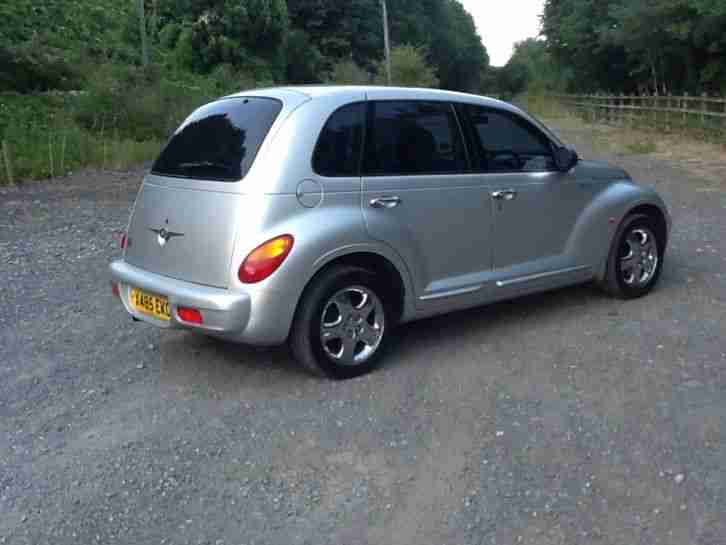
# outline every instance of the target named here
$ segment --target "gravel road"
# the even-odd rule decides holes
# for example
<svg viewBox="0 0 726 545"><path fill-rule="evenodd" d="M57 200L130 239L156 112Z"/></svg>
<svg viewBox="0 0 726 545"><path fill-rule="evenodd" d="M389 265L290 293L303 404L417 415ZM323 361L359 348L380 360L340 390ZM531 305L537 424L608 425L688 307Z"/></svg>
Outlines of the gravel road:
<svg viewBox="0 0 726 545"><path fill-rule="evenodd" d="M569 289L407 325L383 368L370 376L340 384L310 377L293 364L285 349L257 350L132 323L111 295L106 264L118 253L112 234L123 227L143 171L121 172L86 171L64 179L0 191L0 544L330 544L443 545L518 544L724 544L726 539L726 172L720 182L692 175L673 163L638 156L608 157L594 150L586 129L574 125L559 132L586 157L613 159L645 182L656 183L672 211L675 227L661 284L648 298L627 302L611 299L588 287Z"/></svg>

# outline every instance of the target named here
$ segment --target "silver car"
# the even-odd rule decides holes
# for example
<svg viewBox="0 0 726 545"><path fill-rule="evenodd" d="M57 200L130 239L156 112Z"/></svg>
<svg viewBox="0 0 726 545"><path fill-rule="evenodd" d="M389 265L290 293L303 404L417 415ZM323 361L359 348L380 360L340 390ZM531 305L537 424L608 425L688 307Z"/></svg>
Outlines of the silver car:
<svg viewBox="0 0 726 545"><path fill-rule="evenodd" d="M370 371L379 360L399 323L560 287L594 281L613 294L625 298L641 297L652 289L661 273L671 220L663 202L654 190L636 185L622 168L582 159L537 120L509 103L467 94L410 88L321 86L262 89L226 97L196 109L173 134L141 186L122 245L124 257L110 265L114 288L130 316L163 328L182 328L242 343L268 346L288 342L296 359L311 370L335 378L350 378Z"/></svg>

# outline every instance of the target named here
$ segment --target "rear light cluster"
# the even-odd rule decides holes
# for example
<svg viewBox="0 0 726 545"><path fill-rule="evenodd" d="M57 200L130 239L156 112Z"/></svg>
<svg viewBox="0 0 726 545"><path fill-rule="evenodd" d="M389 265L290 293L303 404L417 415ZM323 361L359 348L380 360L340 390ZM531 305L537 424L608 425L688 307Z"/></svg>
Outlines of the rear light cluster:
<svg viewBox="0 0 726 545"><path fill-rule="evenodd" d="M241 265L238 272L239 280L243 283L250 284L259 282L267 278L277 270L289 254L292 249L294 242L294 238L290 235L282 235L266 242L254 249L245 259Z"/></svg>
<svg viewBox="0 0 726 545"><path fill-rule="evenodd" d="M178 317L183 321L188 323L199 324L203 324L203 317L201 312L197 309L185 307L177 307L177 313Z"/></svg>

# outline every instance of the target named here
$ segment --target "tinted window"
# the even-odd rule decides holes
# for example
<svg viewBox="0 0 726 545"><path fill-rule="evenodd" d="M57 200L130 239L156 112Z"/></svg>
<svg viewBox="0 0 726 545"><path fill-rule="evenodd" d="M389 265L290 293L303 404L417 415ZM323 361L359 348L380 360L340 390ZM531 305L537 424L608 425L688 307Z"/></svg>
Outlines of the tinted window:
<svg viewBox="0 0 726 545"><path fill-rule="evenodd" d="M521 117L505 112L464 104L463 108L473 130L474 149L474 166L477 171L500 172L505 171L532 171L555 170L550 142L542 133Z"/></svg>
<svg viewBox="0 0 726 545"><path fill-rule="evenodd" d="M313 169L320 175L334 177L358 176L361 157L361 149L363 140L365 105L361 103L346 106L336 111L329 119L322 131L315 150L313 161Z"/></svg>
<svg viewBox="0 0 726 545"><path fill-rule="evenodd" d="M189 116L173 135L152 167L152 173L180 177L221 181L238 181L247 174L263 141L282 107L278 100L260 98L236 98L221 100L201 107Z"/></svg>
<svg viewBox="0 0 726 545"><path fill-rule="evenodd" d="M450 104L438 102L408 101L389 101L372 103L372 122L366 144L365 171L367 175L407 175L449 173L457 173L465 170L466 160L456 117Z"/></svg>

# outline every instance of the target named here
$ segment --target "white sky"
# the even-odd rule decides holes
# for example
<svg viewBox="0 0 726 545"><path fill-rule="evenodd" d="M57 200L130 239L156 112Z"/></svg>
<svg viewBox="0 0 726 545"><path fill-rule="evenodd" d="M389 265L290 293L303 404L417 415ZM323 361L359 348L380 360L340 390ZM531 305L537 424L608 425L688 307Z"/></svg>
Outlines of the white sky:
<svg viewBox="0 0 726 545"><path fill-rule="evenodd" d="M490 57L490 63L494 66L503 66L509 59L512 53L514 43L529 37L536 37L540 29L539 17L543 10L544 0L459 0L474 18L479 33Z"/></svg>

